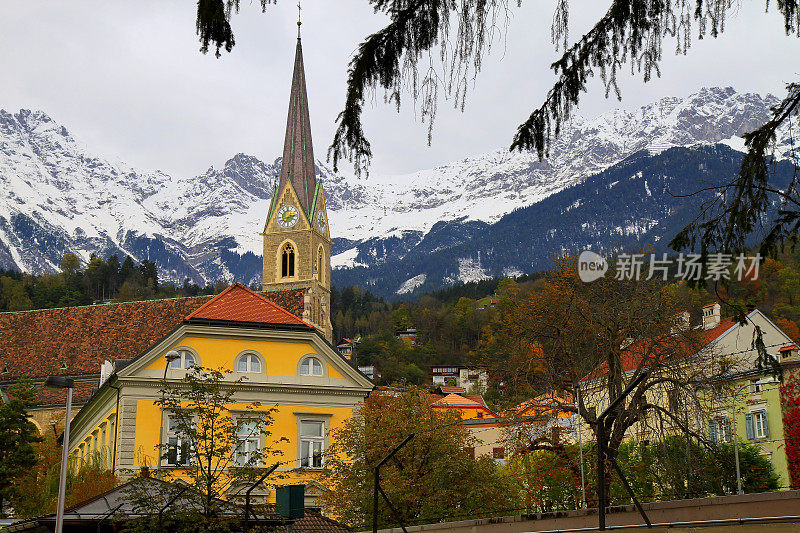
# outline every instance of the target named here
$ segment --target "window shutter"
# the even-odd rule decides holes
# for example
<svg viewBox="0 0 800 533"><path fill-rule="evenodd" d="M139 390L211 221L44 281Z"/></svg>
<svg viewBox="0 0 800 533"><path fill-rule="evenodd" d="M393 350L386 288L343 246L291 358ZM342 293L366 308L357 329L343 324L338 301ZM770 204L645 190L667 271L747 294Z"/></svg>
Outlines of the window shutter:
<svg viewBox="0 0 800 533"><path fill-rule="evenodd" d="M767 413L764 409L762 412L764 428L764 434L765 438L769 438L769 427L768 422Z"/></svg>
<svg viewBox="0 0 800 533"><path fill-rule="evenodd" d="M711 418L708 422L708 426L709 438L712 442L716 442L717 440L717 434L715 421Z"/></svg>
<svg viewBox="0 0 800 533"><path fill-rule="evenodd" d="M755 435L754 431L753 418L751 413L747 413L745 416L746 436L748 440L754 440Z"/></svg>
<svg viewBox="0 0 800 533"><path fill-rule="evenodd" d="M723 417L722 422L724 426L724 434L726 437L725 441L730 442L732 437L736 437L731 435L731 430L730 419L727 416Z"/></svg>

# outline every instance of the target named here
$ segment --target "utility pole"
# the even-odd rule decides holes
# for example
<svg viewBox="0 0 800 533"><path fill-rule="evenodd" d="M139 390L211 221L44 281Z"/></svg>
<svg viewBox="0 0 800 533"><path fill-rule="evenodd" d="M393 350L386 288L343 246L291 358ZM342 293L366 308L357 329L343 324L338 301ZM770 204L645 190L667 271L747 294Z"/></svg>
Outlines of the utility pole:
<svg viewBox="0 0 800 533"><path fill-rule="evenodd" d="M645 370L631 382L625 389L597 418L597 444L598 466L598 477L597 481L599 530L606 530L606 509L607 505L606 476L605 468L607 461L614 467L642 517L649 528L653 526L640 504L617 462L614 457L607 454L606 445L606 433L605 420L617 407L649 374L649 370Z"/></svg>
<svg viewBox="0 0 800 533"><path fill-rule="evenodd" d="M376 465L374 469L374 483L373 506L373 533L377 533L378 529L378 493L383 497L392 514L399 524L405 533L408 533L398 514L380 485L380 468L414 437L415 433L411 433Z"/></svg>

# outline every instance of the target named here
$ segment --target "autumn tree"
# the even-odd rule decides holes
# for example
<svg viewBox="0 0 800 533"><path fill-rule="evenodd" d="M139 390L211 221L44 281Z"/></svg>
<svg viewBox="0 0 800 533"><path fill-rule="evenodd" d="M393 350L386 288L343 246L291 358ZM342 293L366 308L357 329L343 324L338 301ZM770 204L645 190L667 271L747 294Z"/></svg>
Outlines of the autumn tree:
<svg viewBox="0 0 800 533"><path fill-rule="evenodd" d="M29 518L55 512L58 497L62 447L53 434L49 433L40 441L33 445L36 461L14 480L12 503L16 516L20 518ZM117 477L111 470L108 456L99 450L82 460L71 460L67 472L65 505L69 507L112 489L119 481Z"/></svg>
<svg viewBox="0 0 800 533"><path fill-rule="evenodd" d="M655 280L613 280L613 273L589 284L578 279L575 260L562 260L557 268L548 275L538 290L526 293L510 290L501 299L498 314L487 335L484 350L497 380L502 381L509 400L547 395L557 411L577 414L581 422L591 428L592 441L602 434L611 457L616 457L623 442L634 430L654 436L663 435L666 429L703 438L689 413L703 411L698 392L712 378L729 368L733 361L709 350L698 354L703 345L698 330L690 328L683 304L663 282ZM523 450L563 450L565 443L546 431L522 432L525 441L520 444ZM598 432L598 416L629 384L641 376L646 376L605 420L602 432Z"/></svg>
<svg viewBox="0 0 800 533"><path fill-rule="evenodd" d="M326 464L331 473L332 490L324 495L324 503L334 515L358 530L370 528L373 510L374 466L411 433L416 436L395 455L396 459L385 464L381 470L382 487L405 524L434 522L445 518L478 516L509 507L509 496L492 460L486 457L475 459L469 453L475 442L456 413L437 411L430 409L431 400L426 390L411 387L403 392L373 392L342 427L335 431ZM379 527L398 526L382 499L378 511Z"/></svg>

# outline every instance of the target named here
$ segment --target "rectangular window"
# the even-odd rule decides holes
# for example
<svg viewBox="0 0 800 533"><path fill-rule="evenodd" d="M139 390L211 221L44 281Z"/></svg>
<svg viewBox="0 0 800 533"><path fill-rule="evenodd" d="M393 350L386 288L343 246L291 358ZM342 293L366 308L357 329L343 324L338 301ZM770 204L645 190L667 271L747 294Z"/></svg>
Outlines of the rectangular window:
<svg viewBox="0 0 800 533"><path fill-rule="evenodd" d="M494 447L493 450L493 458L496 459L505 459L505 451L504 447Z"/></svg>
<svg viewBox="0 0 800 533"><path fill-rule="evenodd" d="M753 420L754 434L756 439L762 438L766 438L768 435L767 430L767 426L766 411L758 411L753 413L752 414Z"/></svg>
<svg viewBox="0 0 800 533"><path fill-rule="evenodd" d="M181 427L177 418L170 416L167 419L167 436L166 440L167 450L166 465L179 466L189 464L190 460L190 442L179 428Z"/></svg>
<svg viewBox="0 0 800 533"><path fill-rule="evenodd" d="M672 389L667 391L668 406L671 413L677 413L679 410L678 392L677 389Z"/></svg>
<svg viewBox="0 0 800 533"><path fill-rule="evenodd" d="M709 433L710 439L714 442L730 442L730 425L727 416L720 416L714 418L709 421Z"/></svg>
<svg viewBox="0 0 800 533"><path fill-rule="evenodd" d="M300 466L308 468L322 468L324 463L323 458L325 439L325 425L323 421L307 420L300 420Z"/></svg>
<svg viewBox="0 0 800 533"><path fill-rule="evenodd" d="M759 381L758 379L754 379L750 381L749 388L750 393L758 393L762 392L762 385Z"/></svg>
<svg viewBox="0 0 800 533"><path fill-rule="evenodd" d="M262 465L262 461L260 456L261 446L261 428L258 420L237 421L237 441L236 448L234 452L234 465L239 467L250 466L257 467Z"/></svg>

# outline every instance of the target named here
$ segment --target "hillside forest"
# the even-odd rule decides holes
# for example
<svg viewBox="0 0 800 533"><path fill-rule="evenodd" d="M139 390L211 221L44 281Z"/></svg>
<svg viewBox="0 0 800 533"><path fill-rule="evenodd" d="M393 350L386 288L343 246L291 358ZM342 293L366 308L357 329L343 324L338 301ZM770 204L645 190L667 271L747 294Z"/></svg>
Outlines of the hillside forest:
<svg viewBox="0 0 800 533"><path fill-rule="evenodd" d="M390 302L358 287L332 287L334 345L344 339L356 340L356 361L359 366L375 365L381 374L379 383L388 384L402 381L421 385L429 380L430 367L434 365L481 364L490 340L499 330L504 310L522 300L519 296L534 297L543 284L543 273L508 279L488 279L454 286L404 301ZM156 265L148 260L137 264L128 256L122 262L115 254L105 260L94 256L83 268L75 254L66 254L62 261L60 274L33 275L0 269L0 311L19 311L101 303L194 296L218 293L228 285L223 283L201 287L187 281L182 285L159 282ZM732 282L724 287L711 284L691 287L682 282L674 284L674 288L680 291L689 311L694 313L692 322L697 323L701 306L721 298L742 305L754 305L766 314L793 339L800 341L800 250L786 250L775 258L764 259L758 280L747 282ZM410 328L416 329L416 343L411 343L396 337L395 332ZM723 317L729 308L723 305Z"/></svg>

